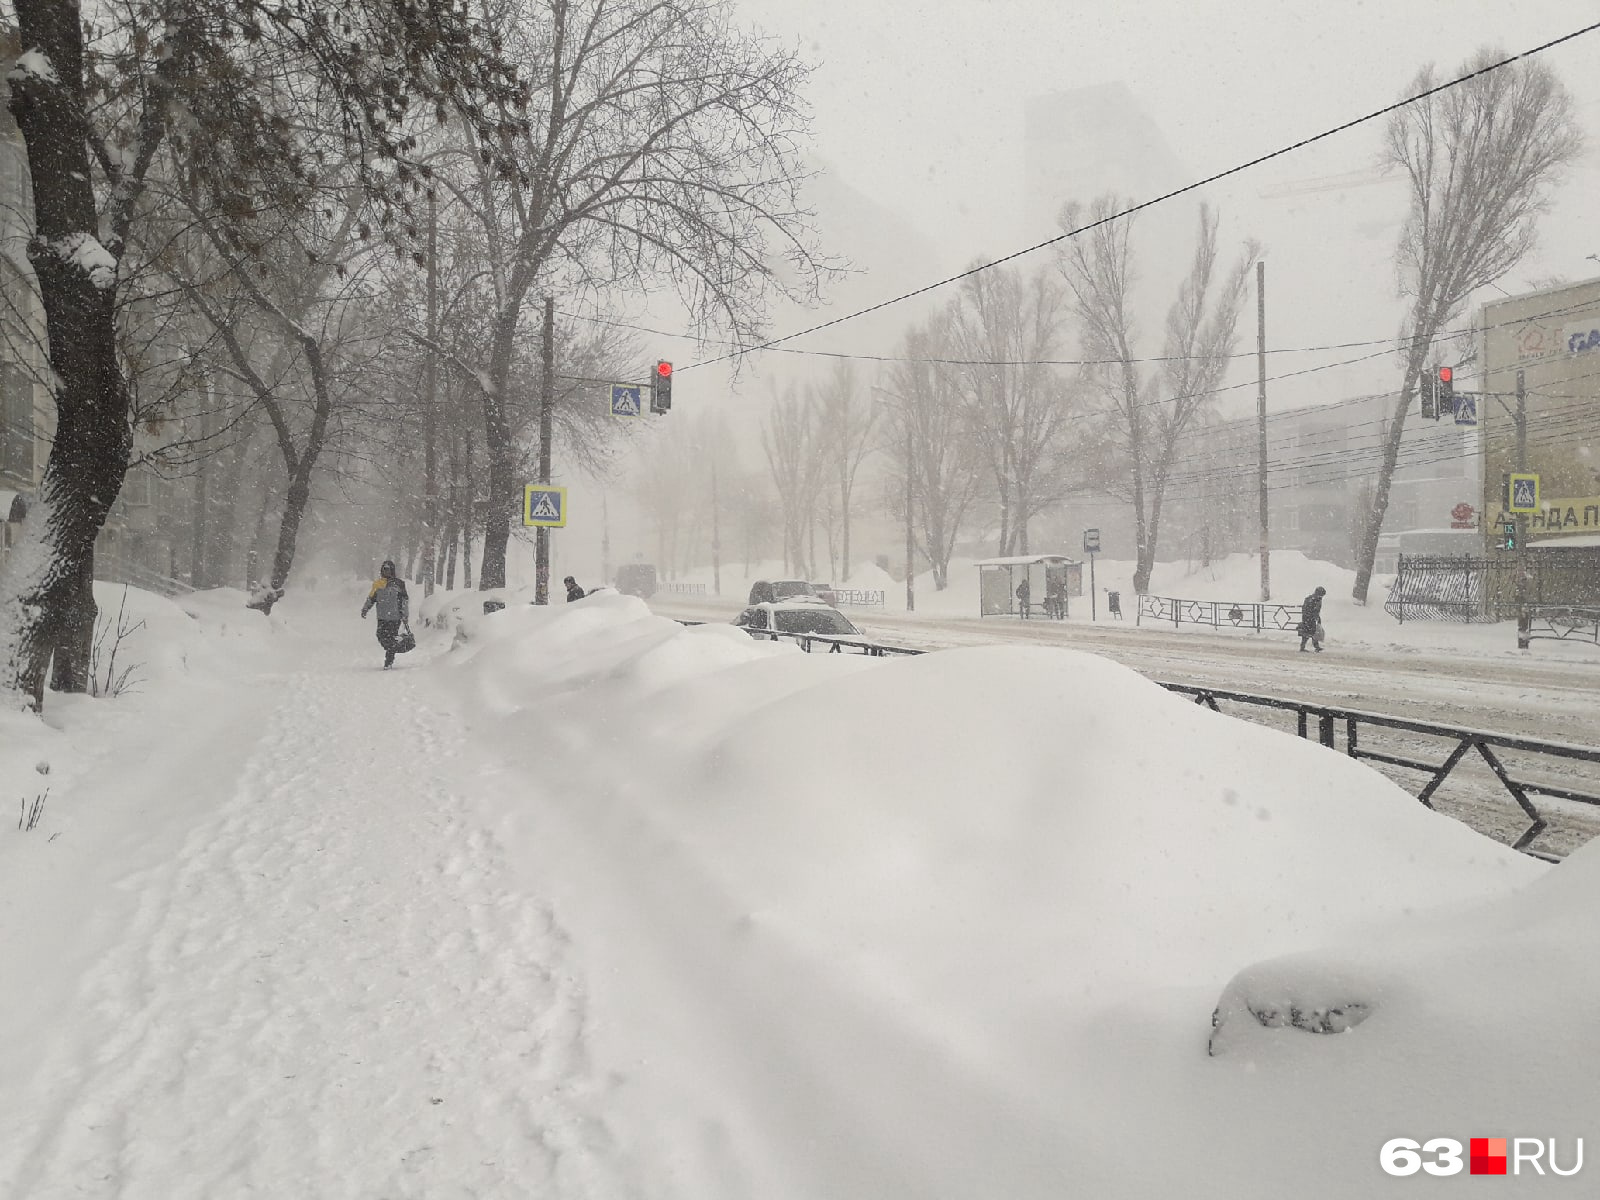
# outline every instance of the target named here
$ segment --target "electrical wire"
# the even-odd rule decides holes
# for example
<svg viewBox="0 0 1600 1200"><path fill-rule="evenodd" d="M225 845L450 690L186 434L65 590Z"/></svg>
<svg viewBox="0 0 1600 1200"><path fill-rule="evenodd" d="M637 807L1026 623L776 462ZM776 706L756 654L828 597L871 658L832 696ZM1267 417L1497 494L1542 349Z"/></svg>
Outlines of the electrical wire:
<svg viewBox="0 0 1600 1200"><path fill-rule="evenodd" d="M1565 34L1298 141L1045 240L894 297L791 334L681 368L685 371L707 366L753 352L770 349L782 343L829 328L922 295L1139 212L1393 113L1406 107L1600 29L1599 21Z"/></svg>

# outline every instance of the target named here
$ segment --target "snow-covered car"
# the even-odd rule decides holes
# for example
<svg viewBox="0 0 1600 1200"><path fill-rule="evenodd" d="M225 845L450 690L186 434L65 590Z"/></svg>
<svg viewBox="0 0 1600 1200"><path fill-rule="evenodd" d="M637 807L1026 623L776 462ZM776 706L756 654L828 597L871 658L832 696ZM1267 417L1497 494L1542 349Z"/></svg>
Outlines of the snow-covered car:
<svg viewBox="0 0 1600 1200"><path fill-rule="evenodd" d="M860 642L866 635L846 617L814 596L752 605L741 612L734 623L759 639L765 634L809 634ZM832 642L811 644L810 649L830 649Z"/></svg>
<svg viewBox="0 0 1600 1200"><path fill-rule="evenodd" d="M791 579L770 581L758 580L752 585L748 601L752 605L784 601L804 597L816 598L817 594L812 584L804 580Z"/></svg>
<svg viewBox="0 0 1600 1200"><path fill-rule="evenodd" d="M825 603L836 608L838 607L838 595L830 583L821 583L813 581L811 585L815 595Z"/></svg>

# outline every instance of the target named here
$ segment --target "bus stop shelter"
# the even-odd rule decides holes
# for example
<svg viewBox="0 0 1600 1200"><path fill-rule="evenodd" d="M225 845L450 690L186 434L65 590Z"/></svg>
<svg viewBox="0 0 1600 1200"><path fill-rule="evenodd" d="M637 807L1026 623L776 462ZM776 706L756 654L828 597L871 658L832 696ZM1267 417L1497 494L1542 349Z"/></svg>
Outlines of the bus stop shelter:
<svg viewBox="0 0 1600 1200"><path fill-rule="evenodd" d="M1062 555L1040 555L1003 557L977 561L980 585L980 616L1003 615L1037 618L1064 619L1068 614L1070 597L1082 597L1082 562Z"/></svg>

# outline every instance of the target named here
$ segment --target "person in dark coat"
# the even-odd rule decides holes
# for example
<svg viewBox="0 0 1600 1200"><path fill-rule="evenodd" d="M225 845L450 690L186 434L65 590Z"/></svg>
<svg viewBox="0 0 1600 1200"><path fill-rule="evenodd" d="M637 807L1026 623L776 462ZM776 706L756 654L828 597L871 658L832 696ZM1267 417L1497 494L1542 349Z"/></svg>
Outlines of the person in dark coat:
<svg viewBox="0 0 1600 1200"><path fill-rule="evenodd" d="M377 612L377 640L386 653L384 669L391 669L394 663L400 628L409 621L409 602L405 583L397 575L395 562L386 560L382 564L379 578L375 581L361 610L362 619L376 606Z"/></svg>
<svg viewBox="0 0 1600 1200"><path fill-rule="evenodd" d="M586 594L585 590L577 584L573 576L566 576L563 581L566 591L566 601L571 602L583 598Z"/></svg>
<svg viewBox="0 0 1600 1200"><path fill-rule="evenodd" d="M1030 602L1031 596L1031 588L1026 575L1014 591L1018 601L1020 617L1028 620L1031 616Z"/></svg>
<svg viewBox="0 0 1600 1200"><path fill-rule="evenodd" d="M1300 652L1306 652L1307 642L1311 641L1317 653L1323 651L1323 638L1321 618L1321 611L1326 589L1320 586L1303 600L1301 620L1297 630L1300 636Z"/></svg>

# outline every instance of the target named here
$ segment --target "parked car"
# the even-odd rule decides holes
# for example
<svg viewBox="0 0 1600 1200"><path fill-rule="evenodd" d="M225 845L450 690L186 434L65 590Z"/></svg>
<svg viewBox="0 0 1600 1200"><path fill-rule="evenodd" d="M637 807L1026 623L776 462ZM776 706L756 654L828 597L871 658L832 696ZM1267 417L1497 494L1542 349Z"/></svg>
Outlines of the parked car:
<svg viewBox="0 0 1600 1200"><path fill-rule="evenodd" d="M839 603L837 594L830 583L821 583L813 582L811 586L815 595L829 605L837 608Z"/></svg>
<svg viewBox="0 0 1600 1200"><path fill-rule="evenodd" d="M647 599L657 591L657 573L654 565L646 563L631 563L618 566L616 573L616 588L621 593Z"/></svg>
<svg viewBox="0 0 1600 1200"><path fill-rule="evenodd" d="M856 640L865 639L862 631L843 614L814 597L802 597L786 601L764 602L748 607L739 614L734 623L760 640L764 631L786 634L814 634ZM829 643L814 643L811 649L828 649Z"/></svg>
<svg viewBox="0 0 1600 1200"><path fill-rule="evenodd" d="M803 580L778 580L772 581L758 580L752 585L747 603L751 605L778 602L799 597L816 597L817 593L812 584Z"/></svg>

